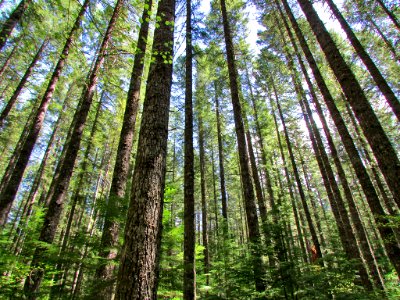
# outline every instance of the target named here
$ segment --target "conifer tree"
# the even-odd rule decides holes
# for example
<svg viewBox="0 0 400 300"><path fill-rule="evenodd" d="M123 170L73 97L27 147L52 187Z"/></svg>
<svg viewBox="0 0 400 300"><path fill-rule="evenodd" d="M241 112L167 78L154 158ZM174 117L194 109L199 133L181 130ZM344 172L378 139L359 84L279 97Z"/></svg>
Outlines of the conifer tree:
<svg viewBox="0 0 400 300"><path fill-rule="evenodd" d="M122 248L120 268L118 274L116 299L157 299L159 261L161 237L161 226L163 207L163 198L165 183L166 161L170 97L172 81L173 37L175 14L175 0L161 0L158 5L157 17L158 21L154 36L153 51L153 61L150 68L145 97L138 146L137 156L133 176L131 197L125 229L125 241Z"/></svg>

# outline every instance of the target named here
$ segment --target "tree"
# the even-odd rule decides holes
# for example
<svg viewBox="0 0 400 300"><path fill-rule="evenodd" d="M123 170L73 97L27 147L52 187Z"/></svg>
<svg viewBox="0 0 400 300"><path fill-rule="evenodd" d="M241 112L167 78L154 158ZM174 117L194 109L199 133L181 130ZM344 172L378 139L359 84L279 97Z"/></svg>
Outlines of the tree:
<svg viewBox="0 0 400 300"><path fill-rule="evenodd" d="M332 0L327 0L326 2L341 25L351 43L356 51L358 55L362 60L372 77L384 96L391 107L398 120L400 121L400 103L392 90L371 58L366 51L341 13L337 7ZM400 191L393 191L394 195Z"/></svg>
<svg viewBox="0 0 400 300"><path fill-rule="evenodd" d="M22 0L11 14L3 25L3 27L0 33L0 51L3 48L12 32L15 27L20 21L22 17L26 11L29 5L32 1L30 0Z"/></svg>
<svg viewBox="0 0 400 300"><path fill-rule="evenodd" d="M139 103L144 64L144 60L147 46L149 33L149 21L153 0L147 0L144 5L142 17L143 22L140 28L135 53L135 57L130 82L123 122L120 136L110 192L101 241L101 247L100 256L109 260L115 259L117 254L116 247L118 242L120 225L118 220L119 214L119 208L124 200L126 193L126 187L128 179L133 140ZM114 264L107 262L100 265L96 271L96 277L102 281L110 280L113 276ZM104 292L111 298L112 286L108 283L109 287L104 291L100 284L95 290L95 294L104 296Z"/></svg>
<svg viewBox="0 0 400 300"><path fill-rule="evenodd" d="M5 213L0 235L0 298L141 299L318 299L322 298L351 299L398 298L399 239L398 210L393 187L376 159L369 135L377 133L376 127L369 128L353 106L367 104L390 142L394 153L398 155L398 122L382 92L362 62L350 41L339 33L340 27L332 27L328 33L336 48L346 65L339 68L347 78L355 79L365 94L354 96L339 80L296 1L222 1L211 1L210 7L197 1L149 0L141 1L108 0L85 2L32 0L0 53L0 109L9 112L0 131L0 209ZM396 56L397 29L385 8L397 18L395 2L357 1L343 1L337 8L396 97L399 86L395 79L400 69ZM3 25L20 2L0 1L0 18ZM12 178L19 180L13 198L3 203L5 192L13 185ZM30 135L39 117L41 124L33 143ZM41 57L33 64L41 45L46 41ZM255 44L256 21L262 25Z"/></svg>
<svg viewBox="0 0 400 300"><path fill-rule="evenodd" d="M27 137L22 139L21 140L22 144L18 154L17 155L18 159L15 165L13 174L8 181L6 186L2 189L0 197L0 226L6 223L8 214L15 197L23 175L29 160L30 156L43 124L45 115L53 95L56 85L59 80L75 36L81 25L81 21L86 10L89 4L89 0L85 0L78 14L74 24L65 43L59 59L53 72L51 77L36 113L33 118L32 123L26 130L28 133Z"/></svg>
<svg viewBox="0 0 400 300"><path fill-rule="evenodd" d="M115 7L102 41L100 47L96 60L91 71L88 76L87 82L82 92L80 105L75 114L71 134L71 139L67 141L65 156L66 158L59 167L60 173L56 179L54 184L55 188L50 200L49 205L40 234L39 240L49 244L53 242L63 209L64 201L80 146L84 127L92 102L100 68L104 60L106 50L111 39L111 35L119 15L119 12L123 4L123 0L117 0ZM44 275L44 271L40 268L46 248L42 246L36 248L31 265L33 269L25 282L25 290L29 297L34 297L38 290Z"/></svg>
<svg viewBox="0 0 400 300"><path fill-rule="evenodd" d="M229 74L229 80L234 114L235 126L239 156L241 179L243 187L243 194L249 231L249 240L252 248L254 278L257 291L261 292L266 288L262 278L263 276L263 266L260 257L259 246L260 240L259 225L257 217L256 206L253 188L250 175L248 153L246 147L246 143L244 126L242 118L242 110L239 97L239 91L237 71L235 64L234 49L232 39L232 34L230 28L225 1L221 0L221 10L223 19L224 35L225 40Z"/></svg>
<svg viewBox="0 0 400 300"><path fill-rule="evenodd" d="M398 269L398 263L397 254L399 250L393 239L393 231L383 224L389 224L388 218L386 217L383 208L380 203L379 198L364 166L350 134L344 121L322 76L314 58L302 34L286 1L283 1L284 6L287 13L294 28L297 37L300 42L301 47L311 68L319 88L323 96L332 118L337 128L344 146L349 155L350 160L357 175L370 208L374 215L374 217L377 222L377 226L381 235L389 257L396 270Z"/></svg>
<svg viewBox="0 0 400 300"><path fill-rule="evenodd" d="M131 197L125 230L125 241L122 249L120 266L118 275L116 299L156 299L157 295L159 253L161 238L161 220L163 209L163 198L165 182L166 155L168 132L169 109L172 78L173 41L175 10L175 0L161 0L158 5L157 17L159 26L155 29L153 48L153 61L150 68L145 97L138 146L137 156L133 176Z"/></svg>
<svg viewBox="0 0 400 300"><path fill-rule="evenodd" d="M333 40L309 0L298 0L299 3L325 55L330 66L342 88L347 100L351 106L370 145L378 162L378 164L395 199L396 203L400 206L400 199L397 199L400 189L400 183L398 179L400 176L400 162L395 151L363 91L359 83L351 70L344 60Z"/></svg>
<svg viewBox="0 0 400 300"><path fill-rule="evenodd" d="M1 113L0 118L0 129L4 126L4 122L12 108L17 100L17 99L28 80L35 66L40 59L42 55L42 53L48 43L48 40L46 39L39 48L36 54L33 58L30 64L26 70L17 87L13 93L6 106Z"/></svg>
<svg viewBox="0 0 400 300"><path fill-rule="evenodd" d="M184 143L185 147L184 152L184 237L184 300L196 299L195 268L195 219L194 208L195 204L194 193L194 162L193 139L193 124L192 75L193 64L192 59L192 4L190 0L186 0L186 67L185 90L185 120Z"/></svg>

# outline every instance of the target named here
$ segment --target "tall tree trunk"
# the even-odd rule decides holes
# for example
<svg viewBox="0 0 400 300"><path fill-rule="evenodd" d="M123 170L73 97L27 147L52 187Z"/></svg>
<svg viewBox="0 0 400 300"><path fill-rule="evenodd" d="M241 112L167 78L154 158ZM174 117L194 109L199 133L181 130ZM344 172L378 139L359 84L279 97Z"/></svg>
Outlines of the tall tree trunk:
<svg viewBox="0 0 400 300"><path fill-rule="evenodd" d="M28 130L31 125L35 110L35 107L33 107L32 111L25 124L24 129L21 133L18 141L15 147L11 156L8 160L8 164L3 174L0 185L0 193L2 193L9 182L10 179L12 175L20 154L22 147L24 144L28 135ZM5 224L6 220L5 218L4 221L0 222L0 226ZM7 204L11 207L12 203L13 202L11 202ZM5 210L8 215L8 212L6 208ZM2 209L2 206L0 206L0 209ZM0 202L1 204L1 199Z"/></svg>
<svg viewBox="0 0 400 300"><path fill-rule="evenodd" d="M14 239L14 252L19 254L19 245L23 237L24 233L23 231L28 223L33 211L33 206L36 201L37 195L40 187L43 183L43 178L48 160L52 152L55 147L55 140L61 125L65 112L70 101L70 94L72 90L73 84L71 84L68 90L60 113L54 125L54 128L49 140L40 165L30 189L22 215L19 224L16 235Z"/></svg>
<svg viewBox="0 0 400 300"><path fill-rule="evenodd" d="M385 79L359 40L346 20L343 16L338 8L332 0L324 0L328 5L333 13L335 17L339 22L347 37L353 46L356 52L363 62L375 82L391 107L398 120L400 121L400 103L398 98L397 98ZM392 191L394 195L400 193L400 183L397 188L399 189Z"/></svg>
<svg viewBox="0 0 400 300"><path fill-rule="evenodd" d="M396 17L393 13L393 12L388 9L382 0L376 0L381 7L391 20L397 29L400 31L400 23Z"/></svg>
<svg viewBox="0 0 400 300"><path fill-rule="evenodd" d="M317 210L316 202L313 195L313 190L310 181L309 176L302 153L301 147L302 146L299 145L295 146L299 149L298 153L300 158L300 164L303 172L303 176L305 181L308 193L308 197L310 198L310 201L313 212L314 218L316 222L318 232L322 247L326 248L326 243L323 230L322 228L319 214Z"/></svg>
<svg viewBox="0 0 400 300"><path fill-rule="evenodd" d="M367 144L360 131L359 127L349 106L346 102L346 109L349 116L357 137L360 143L363 155L369 165L375 181L387 210L392 216L396 216L398 213L397 205L394 203L393 199L390 199L388 194L377 170L376 165L368 150Z"/></svg>
<svg viewBox="0 0 400 300"><path fill-rule="evenodd" d="M3 74L9 65L11 60L15 54L15 53L17 49L18 51L21 39L20 37L18 40L14 42L14 45L12 49L7 57L5 61L0 69L0 76L1 78Z"/></svg>
<svg viewBox="0 0 400 300"><path fill-rule="evenodd" d="M363 131L372 149L377 160L378 164L395 199L396 203L400 206L400 171L400 162L395 150L391 144L387 136L355 76L343 58L329 33L313 7L309 0L298 0L301 7L321 47L330 66L342 88L343 91L356 116Z"/></svg>
<svg viewBox="0 0 400 300"><path fill-rule="evenodd" d="M96 221L98 214L98 208L96 204L97 200L103 197L107 188L108 183L105 179L106 179L108 175L108 171L110 167L112 158L112 150L114 147L114 143L115 139L114 138L110 147L108 142L106 143L104 152L100 163L99 170L103 170L104 165L105 167L103 174L100 173L97 179L96 186L95 190L93 194L93 201L91 209L89 215L89 220L86 231L86 235L89 235L89 238L91 238L96 227ZM77 268L79 273L73 293L72 299L76 299L80 292L84 275L83 270L85 268L85 264L82 260L89 254L89 243L86 243L85 248L83 252L81 262L79 263Z"/></svg>
<svg viewBox="0 0 400 300"><path fill-rule="evenodd" d="M163 201L165 182L169 111L172 77L173 42L175 7L175 0L161 0L158 6L157 19L160 19L159 26L155 29L153 49L153 62L151 63L145 96L136 162L132 182L131 202L128 211L127 221L125 229L125 241L121 254L121 262L118 274L116 300L125 299L156 300L157 292L161 236L161 227L163 207ZM167 62L164 58L167 54Z"/></svg>
<svg viewBox="0 0 400 300"><path fill-rule="evenodd" d="M242 109L239 97L239 93L238 76L236 67L232 37L226 6L225 0L220 0L223 22L226 50L230 86L233 109L239 156L241 179L243 186L243 194L248 227L249 227L249 238L251 245L253 269L256 288L256 290L260 292L265 290L265 284L263 278L264 273L259 246L260 240L259 225L252 181L251 180L249 166L249 160L246 146L245 131L242 116Z"/></svg>
<svg viewBox="0 0 400 300"><path fill-rule="evenodd" d="M366 17L366 18L372 25L372 26L384 42L389 50L392 54L394 59L397 60L400 64L400 56L397 52L398 50L394 47L392 42L388 39L376 23L372 17L368 14Z"/></svg>
<svg viewBox="0 0 400 300"><path fill-rule="evenodd" d="M336 106L332 96L325 82L313 56L297 23L286 0L283 0L284 7L295 31L297 37L315 78L318 86L322 94L329 111L336 126L344 146L349 156L351 162L361 185L371 210L377 223L378 229L381 235L388 255L390 260L395 267L396 271L400 274L400 250L398 246L394 241L393 232L389 226L389 222L381 205L378 196L354 144L351 136Z"/></svg>
<svg viewBox="0 0 400 300"><path fill-rule="evenodd" d="M292 164L293 171L302 204L307 221L308 227L310 231L312 240L317 252L317 257L322 259L322 253L320 245L310 213L308 207L305 196L302 184L300 179L298 170L296 165L294 156L291 144L282 111L279 101L278 95L276 89L273 79L271 79L278 111L283 126L285 138L287 145L289 153L289 157Z"/></svg>
<svg viewBox="0 0 400 300"><path fill-rule="evenodd" d="M0 118L0 131L3 126L6 118L16 102L18 97L29 78L32 72L34 67L40 59L42 55L42 53L46 46L47 46L48 41L47 39L43 41L43 42L33 59L25 72L13 94L9 100L7 104L1 113Z"/></svg>
<svg viewBox="0 0 400 300"><path fill-rule="evenodd" d="M220 109L219 100L218 85L216 81L214 82L215 94L215 107L217 127L218 150L219 164L220 189L221 194L222 214L225 222L224 226L224 230L228 228L227 216L228 218L227 211L227 203L226 188L225 179L224 158L224 154L222 136L221 124Z"/></svg>
<svg viewBox="0 0 400 300"><path fill-rule="evenodd" d="M66 158L60 168L60 174L55 184L55 189L49 204L48 210L45 216L44 223L40 235L39 240L52 245L64 206L64 201L80 146L80 144L87 117L91 106L98 78L98 73L103 62L108 45L121 8L124 0L118 0L116 4L111 18L101 44L99 52L94 65L90 73L86 84L83 90L81 100L81 104L76 112L76 122L72 131L71 139L66 146ZM25 282L24 288L27 295L35 296L40 286L44 273L43 269L39 266L43 263L46 248L42 247L37 247L34 254L31 265L32 270Z"/></svg>
<svg viewBox="0 0 400 300"><path fill-rule="evenodd" d="M202 113L203 112L199 111L198 122L199 137L198 138L199 142L200 168L200 181L201 195L202 217L202 238L204 249L204 273L208 275L206 275L206 285L209 286L210 278L209 272L210 270L209 244L208 229L208 219L207 202L206 179L206 165L205 152L204 129L203 124Z"/></svg>
<svg viewBox="0 0 400 300"><path fill-rule="evenodd" d="M142 16L143 21L139 31L133 68L131 73L131 77L124 116L114 168L110 192L108 199L108 205L106 213L101 241L99 256L108 259L106 263L100 265L96 270L96 277L100 284L95 290L96 295L99 297L111 298L113 289L111 284L106 284L107 288L102 288L102 282L106 282L112 279L115 267L112 261L117 255L117 248L120 229L120 225L118 221L120 206L124 201L126 193L126 188L128 179L132 148L133 147L134 133L140 97L140 90L144 66L144 61L149 31L149 22L153 1L151 0L146 0Z"/></svg>
<svg viewBox="0 0 400 300"><path fill-rule="evenodd" d="M59 258L65 255L67 250L67 245L69 241L72 227L73 219L76 218L76 210L78 205L82 204L82 200L86 197L81 193L84 188L85 184L88 180L88 170L89 156L91 153L94 141L94 137L97 130L100 115L102 108L105 91L103 91L100 97L93 123L88 140L86 149L82 159L81 167L79 169L79 173L77 176L75 189L72 195L71 200L71 206L68 217L62 244L59 253ZM53 286L52 286L50 298L53 299L57 296L60 296L63 292L62 287L64 286L58 281L62 278L59 275L64 266L62 262L58 262L57 267L58 274L55 275L54 282ZM96 159L93 161L96 162Z"/></svg>
<svg viewBox="0 0 400 300"><path fill-rule="evenodd" d="M376 285L381 289L385 288L383 282L375 263L375 259L371 250L359 215L346 177L335 146L331 136L323 113L312 84L302 59L299 52L292 33L279 4L276 2L277 6L291 42L311 94L313 100L317 105L317 111L324 129L330 150L347 200L355 229L358 235L361 247L360 251L364 257L370 270L372 276ZM304 116L310 135L315 137L316 145L313 140L313 147L316 153L319 151L323 161L321 165L328 173L328 179L332 187L332 191L336 191L336 200L344 227L339 229L346 232L347 237L343 244L349 256L359 260L359 268L362 281L366 288L371 289L372 287L368 279L367 272L363 266L361 258L356 247L356 239L351 229L351 225L342 199L340 195L332 169L330 167L329 161L324 148L322 140L315 122L313 116L312 112L307 100L303 96L300 100ZM298 89L302 89L299 83L297 83ZM291 65L294 70L292 61Z"/></svg>
<svg viewBox="0 0 400 300"><path fill-rule="evenodd" d="M304 117L306 121L310 136L320 169L328 194L331 193L328 189L332 189L333 195L329 199L333 214L334 214L339 231L339 236L348 258L356 260L357 268L360 273L361 280L364 287L369 290L372 290L371 282L369 281L368 274L363 263L357 246L357 242L342 198L332 169L330 165L329 160L324 148L321 137L314 121L312 118L312 114L306 111L304 98L301 98L301 104Z"/></svg>
<svg viewBox="0 0 400 300"><path fill-rule="evenodd" d="M255 155L249 130L246 130L246 136L247 144L249 155L251 168L251 172L255 187L257 203L262 223L262 230L266 240L268 244L271 238L270 233L268 229L267 208L265 202L262 190L260 178L258 172Z"/></svg>
<svg viewBox="0 0 400 300"><path fill-rule="evenodd" d="M196 299L195 258L195 214L194 183L194 161L193 138L193 113L192 70L193 66L192 57L192 25L191 16L192 12L191 5L191 0L186 0L186 66L185 89L185 119L184 142L184 260L183 299L187 300Z"/></svg>
<svg viewBox="0 0 400 300"><path fill-rule="evenodd" d="M28 132L28 136L22 146L15 166L15 170L7 184L1 192L0 199L0 224L4 224L6 221L10 206L14 200L19 186L20 184L30 156L43 124L46 112L52 98L53 93L62 71L69 53L69 51L76 33L80 28L81 20L89 4L90 0L85 0L83 5L68 36L61 54L41 101L40 105L34 117L33 122Z"/></svg>
<svg viewBox="0 0 400 300"><path fill-rule="evenodd" d="M247 79L247 83L249 87L251 104L253 109L256 133L258 138L261 155L262 163L264 167L265 182L271 208L273 223L268 230L272 231L272 236L275 243L274 248L277 254L279 261L283 262L287 260L284 242L283 241L284 235L281 230L282 229L279 223L279 213L280 205L276 203L274 194L272 186L271 176L267 164L267 155L264 146L264 138L261 132L261 125L259 119L258 109L257 108L252 86L250 81L249 74L246 74ZM274 258L272 254L269 254L270 266L274 266ZM285 228L286 226L286 221L283 219L282 223ZM290 286L291 291L293 286Z"/></svg>
<svg viewBox="0 0 400 300"><path fill-rule="evenodd" d="M5 22L0 33L0 51L3 48L12 32L14 28L20 21L25 12L32 0L22 0Z"/></svg>
<svg viewBox="0 0 400 300"><path fill-rule="evenodd" d="M284 152L280 134L276 116L271 102L271 109L274 122L277 139L283 165L285 176L287 181L287 185L289 190L289 194L292 206L293 213L295 220L296 227L298 234L298 240L300 247L303 261L306 263L308 262L308 259L302 231L300 224L299 216L295 202L294 193L292 187L288 169L287 166L286 157ZM278 173L278 180L280 191L280 197L283 190L284 190L282 181Z"/></svg>
<svg viewBox="0 0 400 300"><path fill-rule="evenodd" d="M218 247L219 233L219 223L218 219L219 212L218 214L219 208L218 210L217 191L216 177L215 170L214 150L213 145L211 148L211 157L212 175L213 189L214 207L215 227L215 233L216 239L215 237L216 244L217 249Z"/></svg>

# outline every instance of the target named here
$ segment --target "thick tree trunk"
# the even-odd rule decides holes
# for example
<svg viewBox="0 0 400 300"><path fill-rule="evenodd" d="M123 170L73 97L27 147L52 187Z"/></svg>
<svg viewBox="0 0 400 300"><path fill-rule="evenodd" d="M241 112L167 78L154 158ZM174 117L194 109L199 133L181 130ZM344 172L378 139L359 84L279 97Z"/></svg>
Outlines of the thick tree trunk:
<svg viewBox="0 0 400 300"><path fill-rule="evenodd" d="M120 225L117 220L120 215L120 206L123 202L125 198L133 143L136 119L140 97L140 90L144 66L144 61L149 30L149 22L153 1L151 0L146 0L142 16L143 21L139 31L135 56L128 93L124 116L116 158L106 214L104 223L99 255L107 260L107 262L99 266L96 271L96 277L99 282L98 287L95 291L96 295L102 297L111 297L112 287L107 281L110 281L113 277L115 266L111 261L117 257L117 247L120 229ZM106 283L107 288L103 290L102 283Z"/></svg>
<svg viewBox="0 0 400 300"><path fill-rule="evenodd" d="M397 98L385 79L359 40L346 20L341 13L338 8L332 0L324 0L328 5L333 13L335 17L339 22L347 37L353 46L356 52L363 62L375 82L391 107L398 120L400 121L400 103L398 98ZM393 194L400 194L400 183L398 186L398 190L392 190Z"/></svg>
<svg viewBox="0 0 400 300"><path fill-rule="evenodd" d="M13 94L9 100L7 104L3 110L0 116L0 131L3 126L4 122L17 100L21 92L29 78L32 73L33 69L42 56L42 53L46 46L49 40L45 40L40 47L30 64L25 72Z"/></svg>
<svg viewBox="0 0 400 300"><path fill-rule="evenodd" d="M329 111L336 126L344 146L349 156L351 162L362 187L368 203L376 221L390 260L395 267L398 274L400 270L400 250L394 240L393 232L389 226L389 222L381 205L377 194L354 144L351 136L338 110L313 56L295 19L286 0L282 0L283 4L291 22L301 46L315 78L318 86L322 94Z"/></svg>
<svg viewBox="0 0 400 300"><path fill-rule="evenodd" d="M363 131L372 149L377 160L378 164L395 199L396 203L400 206L400 171L400 162L395 150L391 144L386 134L365 95L365 94L355 76L343 58L329 33L313 7L309 0L298 0L301 7L321 47L330 66L342 88L343 91L356 116Z"/></svg>
<svg viewBox="0 0 400 300"><path fill-rule="evenodd" d="M191 0L186 0L186 65L185 88L185 119L184 142L184 259L183 300L189 300L196 299L195 252L195 217L194 180L194 161L193 138L193 113L192 70L193 66L192 57L192 24L191 17L192 13L191 4Z"/></svg>
<svg viewBox="0 0 400 300"><path fill-rule="evenodd" d="M75 114L76 116L76 122L72 131L71 139L66 146L66 158L60 168L60 173L55 184L54 192L50 201L48 210L45 216L44 223L40 235L39 240L52 245L64 206L64 201L80 146L82 136L86 121L92 102L98 78L98 73L103 62L105 53L108 47L109 42L121 8L124 0L118 0L116 4L111 18L106 31L97 57L94 65L88 77L87 83L82 92L82 102ZM45 256L45 248L41 247L37 247L31 263L32 270L25 283L25 292L29 295L35 296L40 286L44 274L43 270L40 266Z"/></svg>
<svg viewBox="0 0 400 300"><path fill-rule="evenodd" d="M116 300L125 299L155 300L157 295L163 204L165 182L169 111L172 77L173 40L175 9L175 0L160 0L158 7L157 18L160 19L159 26L155 29L153 49L153 62L151 63L145 96L136 162L132 182L131 200L125 230L125 241L121 254L121 262L118 275ZM167 55L167 61L163 56Z"/></svg>
<svg viewBox="0 0 400 300"><path fill-rule="evenodd" d="M376 165L368 150L367 144L365 140L360 131L360 129L347 102L346 104L346 109L349 116L357 137L362 150L363 155L362 156L368 163L377 186L384 203L388 212L393 216L397 216L398 212L397 206L392 199L390 199L388 194L377 170Z"/></svg>
<svg viewBox="0 0 400 300"><path fill-rule="evenodd" d="M248 154L247 152L244 126L242 118L242 110L239 95L238 75L235 63L234 50L231 31L228 18L225 0L220 1L223 20L224 34L228 66L229 78L232 101L234 115L236 136L239 156L241 179L243 186L243 194L249 232L249 239L251 244L253 260L253 268L256 290L260 292L265 290L265 284L263 279L264 271L259 248L260 240L259 225L252 181L250 175Z"/></svg>
<svg viewBox="0 0 400 300"><path fill-rule="evenodd" d="M14 200L19 186L20 184L30 156L43 124L46 112L52 98L53 93L62 71L69 53L69 51L76 33L80 28L81 20L89 4L90 0L85 0L84 4L83 4L66 41L58 62L54 70L35 116L32 125L28 131L28 135L22 146L15 166L15 170L7 184L2 191L0 197L0 224L4 224L6 220L9 211L8 209Z"/></svg>
<svg viewBox="0 0 400 300"><path fill-rule="evenodd" d="M12 32L14 28L20 21L25 12L32 0L22 0L5 22L0 33L0 51L3 48Z"/></svg>

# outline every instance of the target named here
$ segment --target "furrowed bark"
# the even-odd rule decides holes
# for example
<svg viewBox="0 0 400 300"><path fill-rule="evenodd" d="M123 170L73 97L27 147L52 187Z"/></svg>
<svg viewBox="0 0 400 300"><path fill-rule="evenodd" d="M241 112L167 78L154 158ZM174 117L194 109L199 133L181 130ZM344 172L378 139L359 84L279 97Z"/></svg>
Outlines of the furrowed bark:
<svg viewBox="0 0 400 300"><path fill-rule="evenodd" d="M153 1L151 0L146 0L142 16L143 21L139 31L133 68L131 74L130 86L128 92L127 100L114 168L110 192L108 199L108 205L105 218L99 256L107 260L96 269L96 276L98 283L95 292L97 296L111 297L112 287L110 282L113 278L115 266L111 261L117 257L117 249L120 229L120 225L118 220L121 202L122 204L125 198L129 172L131 155L133 144L137 114L140 97L140 90L144 66L144 61L147 45L147 41L149 33L149 22ZM106 285L105 289L101 286Z"/></svg>
<svg viewBox="0 0 400 300"><path fill-rule="evenodd" d="M135 168L133 176L131 198L125 230L125 242L122 249L120 266L118 274L116 300L125 299L156 300L157 296L158 277L163 205L163 198L165 183L167 142L170 99L172 79L173 40L175 12L175 0L160 0L157 15L160 20L159 25L155 30L153 49L153 61L150 66L142 117ZM167 59L163 58L162 54L167 55Z"/></svg>

